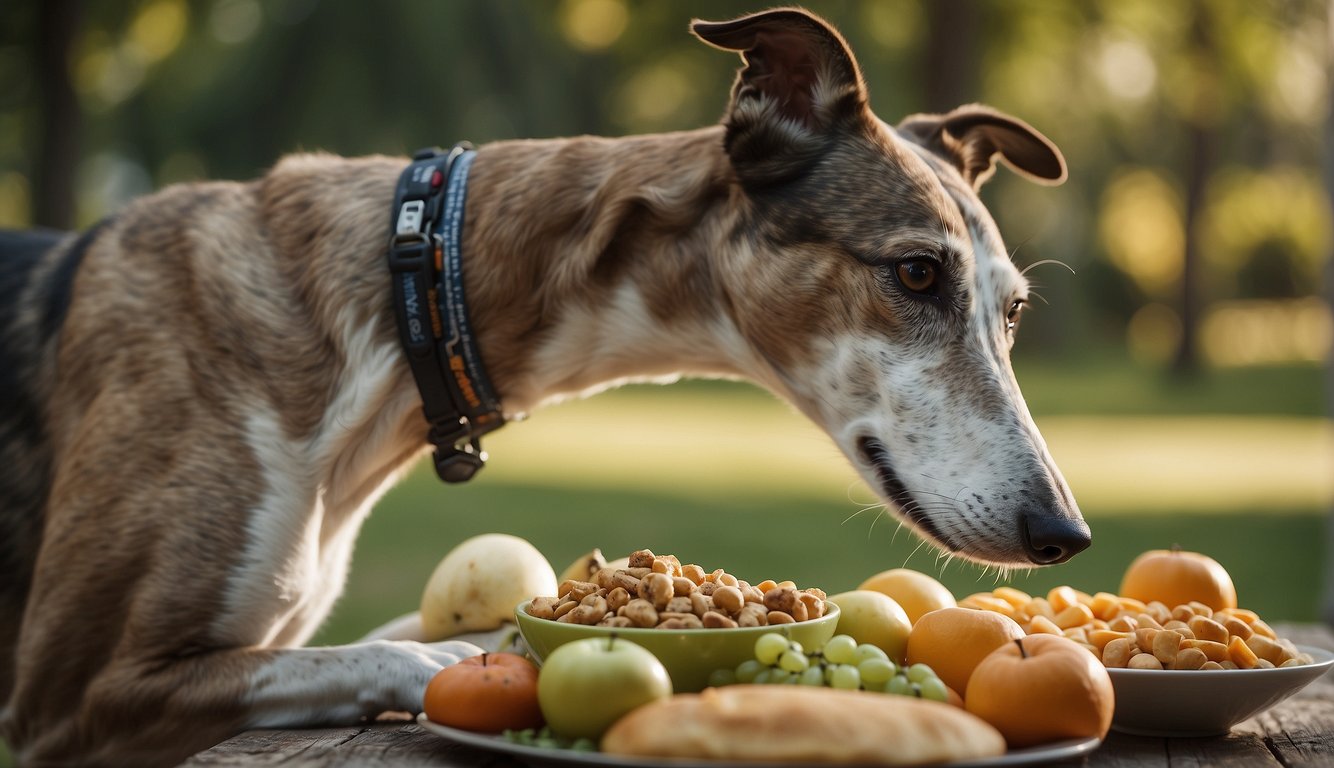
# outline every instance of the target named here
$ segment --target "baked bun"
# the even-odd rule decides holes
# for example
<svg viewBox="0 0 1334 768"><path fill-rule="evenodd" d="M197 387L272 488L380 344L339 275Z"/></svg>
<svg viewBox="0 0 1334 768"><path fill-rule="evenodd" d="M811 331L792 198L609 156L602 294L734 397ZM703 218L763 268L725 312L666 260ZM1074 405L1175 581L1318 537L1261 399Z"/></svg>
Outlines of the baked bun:
<svg viewBox="0 0 1334 768"><path fill-rule="evenodd" d="M744 761L758 763L827 763L897 765L958 761L996 756L1005 753L1007 743L997 730L979 718L950 705L902 696L812 687L739 685L704 690L701 694L680 694L639 707L615 723L602 739L601 748L604 753L632 756Z"/></svg>

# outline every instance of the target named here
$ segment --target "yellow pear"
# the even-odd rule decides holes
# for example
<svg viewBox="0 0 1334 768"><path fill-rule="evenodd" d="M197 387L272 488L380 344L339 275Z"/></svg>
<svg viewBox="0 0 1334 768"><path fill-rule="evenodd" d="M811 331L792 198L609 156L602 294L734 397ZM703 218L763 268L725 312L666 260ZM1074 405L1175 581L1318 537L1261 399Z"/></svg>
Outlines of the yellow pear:
<svg viewBox="0 0 1334 768"><path fill-rule="evenodd" d="M421 601L421 622L426 641L433 642L462 633L497 629L506 621L513 620L514 610L521 601L540 595L555 596L558 586L553 569L545 558L532 544L521 538L505 534L484 534L464 541L448 553L430 577Z"/></svg>

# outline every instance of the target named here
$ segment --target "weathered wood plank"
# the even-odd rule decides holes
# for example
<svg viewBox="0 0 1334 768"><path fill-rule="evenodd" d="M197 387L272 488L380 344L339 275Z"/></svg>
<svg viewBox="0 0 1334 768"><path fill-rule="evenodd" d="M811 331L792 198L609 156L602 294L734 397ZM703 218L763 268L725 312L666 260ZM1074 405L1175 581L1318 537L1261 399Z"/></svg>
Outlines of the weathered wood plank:
<svg viewBox="0 0 1334 768"><path fill-rule="evenodd" d="M1096 752L1084 759L1063 761L1053 764L1057 766L1094 766L1109 768L1168 768L1169 764L1167 751L1164 739L1131 735L1112 732Z"/></svg>
<svg viewBox="0 0 1334 768"><path fill-rule="evenodd" d="M438 768L443 765L452 768L506 768L524 765L501 755L472 749L438 737L413 724L380 725L366 730L338 748L329 758L320 763L323 767L352 766L370 768Z"/></svg>
<svg viewBox="0 0 1334 768"><path fill-rule="evenodd" d="M1172 767L1203 768L1280 768L1280 764L1268 747L1264 739L1252 734L1240 734L1235 732L1224 737L1164 739L1169 763Z"/></svg>
<svg viewBox="0 0 1334 768"><path fill-rule="evenodd" d="M252 730L222 742L209 749L197 754L182 764L183 768L199 768L207 767L299 765L304 762L326 759L338 747L350 741L366 728L362 726L324 729L274 730Z"/></svg>
<svg viewBox="0 0 1334 768"><path fill-rule="evenodd" d="M1236 732L1246 733L1262 739L1283 765L1334 765L1334 701L1308 696L1300 696L1290 700L1238 726Z"/></svg>

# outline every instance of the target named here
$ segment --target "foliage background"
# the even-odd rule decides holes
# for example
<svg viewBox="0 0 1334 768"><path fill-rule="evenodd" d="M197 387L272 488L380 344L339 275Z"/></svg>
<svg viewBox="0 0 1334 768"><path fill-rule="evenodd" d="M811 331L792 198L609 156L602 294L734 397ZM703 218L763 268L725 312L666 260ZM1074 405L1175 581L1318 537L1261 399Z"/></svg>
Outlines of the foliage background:
<svg viewBox="0 0 1334 768"><path fill-rule="evenodd" d="M864 67L877 111L888 119L978 99L1024 117L1062 146L1072 170L1069 185L1056 193L1001 174L986 195L1020 263L1059 258L1076 274L1046 264L1033 273L1055 300L1027 328L1021 354L1086 348L1091 340L1122 347L1139 360L1161 362L1185 354L1183 365L1323 360L1330 343L1329 311L1316 300L1331 232L1320 166L1327 106L1325 8L1318 0L1200 0L1172 3L1124 0L1085 3L883 0L811 3L844 31ZM404 2L371 4L345 0L145 0L119 3L8 2L0 43L0 224L89 224L135 195L183 179L254 177L285 152L312 148L345 154L402 153L427 144L588 133L616 134L697 127L719 117L733 70L731 58L701 45L684 31L690 16L725 17L754 9L736 0L670 3L615 0ZM36 65L43 15L56 32L69 34L68 77L74 99L66 120L49 120L63 71Z"/></svg>
<svg viewBox="0 0 1334 768"><path fill-rule="evenodd" d="M877 112L889 120L979 100L1020 116L1050 136L1065 152L1072 174L1062 189L1038 188L1002 171L982 195L1046 302L1026 316L1015 355L1027 397L1095 532L1095 547L1066 566L1013 576L1019 587L1040 590L1064 581L1089 589L1115 589L1121 568L1141 549L1178 543L1216 555L1237 575L1243 600L1275 619L1316 619L1327 550L1325 516L1334 501L1334 450L1323 371L1331 345L1329 197L1324 173L1330 89L1327 7L1316 0L1092 0L1075 4L1048 0L814 0L807 5L840 26L860 58ZM13 0L0 6L0 226L83 227L157 186L206 178L251 179L288 151L403 154L423 145L582 133L619 134L694 128L720 117L737 61L700 44L685 31L690 17L724 18L764 6L739 1L535 0L370 3L353 0L140 0L115 3ZM960 595L995 584L996 574L938 560L872 510L838 524L873 501L825 438L762 392L735 384L685 384L666 389L636 388L544 412L490 440L493 464L473 486L446 490L420 469L381 503L361 542L347 595L320 640L340 643L411 607L434 562L467 534L502 529L534 540L558 567L595 544L614 554L645 545L759 578L776 575L840 590L883 568L907 564L938 574Z"/></svg>

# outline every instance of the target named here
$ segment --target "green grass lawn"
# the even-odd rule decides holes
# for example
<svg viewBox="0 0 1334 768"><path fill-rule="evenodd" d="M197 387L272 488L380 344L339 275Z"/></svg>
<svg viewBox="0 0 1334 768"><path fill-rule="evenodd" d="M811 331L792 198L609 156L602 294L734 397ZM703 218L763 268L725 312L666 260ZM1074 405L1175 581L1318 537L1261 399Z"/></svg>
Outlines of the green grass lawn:
<svg viewBox="0 0 1334 768"><path fill-rule="evenodd" d="M1217 557L1234 574L1242 602L1274 620L1315 620L1318 614L1326 545L1326 514L1333 503L1334 429L1319 413L1321 373L1315 366L1221 372L1194 386L1125 365L1020 370L1030 404L1092 527L1095 545L1066 565L1012 574L1007 581L968 563L944 560L875 508L858 514L874 498L823 434L776 400L748 386L719 383L688 383L667 387L633 387L545 410L489 438L492 464L468 486L445 488L424 465L384 498L363 532L345 596L317 642L346 642L416 605L429 571L450 548L469 536L496 530L522 536L541 548L557 571L595 545L613 557L644 546L754 579L789 578L833 592L848 589L879 570L906 565L938 576L959 596L1005 583L1038 593L1065 582L1090 591L1116 589L1123 569L1141 550L1179 545ZM1083 412L1071 408L1079 397L1089 405Z"/></svg>
<svg viewBox="0 0 1334 768"><path fill-rule="evenodd" d="M858 507L838 497L822 501L781 496L709 502L690 494L631 492L477 481L468 487L437 493L437 480L421 470L389 494L364 529L347 591L316 642L348 642L396 615L416 609L422 587L439 558L459 541L482 532L503 531L534 541L558 570L595 545L613 557L644 546L710 567L721 567L750 580L791 578L803 586L819 586L832 593L855 587L862 579L881 570L905 565L938 576L959 597L1004 583L1040 593L1065 582L1089 591L1116 589L1125 566L1143 549L1181 545L1209 553L1221 561L1235 577L1242 603L1276 620L1315 620L1324 558L1325 518L1317 509L1272 509L1260 514L1162 510L1155 513L1107 511L1088 515L1095 545L1065 565L1013 574L1006 583L970 564L940 561L911 535L883 517L872 529L874 510L845 521Z"/></svg>

